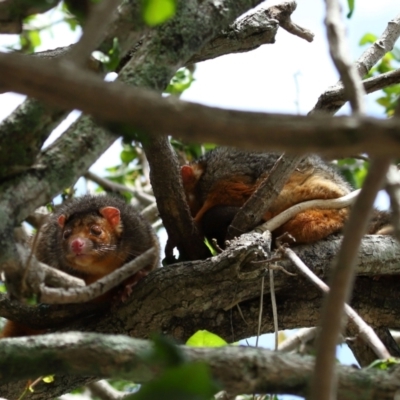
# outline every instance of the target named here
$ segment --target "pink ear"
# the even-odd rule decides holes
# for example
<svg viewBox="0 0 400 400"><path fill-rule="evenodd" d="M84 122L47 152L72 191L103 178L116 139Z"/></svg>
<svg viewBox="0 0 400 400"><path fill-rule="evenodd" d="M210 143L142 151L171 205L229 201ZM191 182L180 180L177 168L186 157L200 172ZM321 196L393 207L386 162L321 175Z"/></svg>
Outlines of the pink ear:
<svg viewBox="0 0 400 400"><path fill-rule="evenodd" d="M120 212L118 208L108 206L101 209L100 208L100 213L103 217L107 219L110 224L115 227L116 226L120 223Z"/></svg>
<svg viewBox="0 0 400 400"><path fill-rule="evenodd" d="M66 218L65 215L63 215L63 214L59 216L57 220L59 226L62 228L64 227Z"/></svg>
<svg viewBox="0 0 400 400"><path fill-rule="evenodd" d="M181 173L183 184L186 185L190 183L193 179L194 177L194 173L193 168L189 165L183 165L181 168Z"/></svg>

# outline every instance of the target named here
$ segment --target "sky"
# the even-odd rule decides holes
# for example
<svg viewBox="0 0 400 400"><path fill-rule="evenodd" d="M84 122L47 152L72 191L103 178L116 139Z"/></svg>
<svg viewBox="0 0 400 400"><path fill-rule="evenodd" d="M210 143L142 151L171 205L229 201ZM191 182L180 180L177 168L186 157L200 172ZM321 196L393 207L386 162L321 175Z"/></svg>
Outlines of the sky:
<svg viewBox="0 0 400 400"><path fill-rule="evenodd" d="M276 38L276 43L272 45L265 45L251 52L225 56L197 64L195 74L195 82L183 95L181 99L218 107L257 111L306 114L315 104L320 94L328 87L338 81L338 75L329 56L324 25L324 2L313 0L298 0L297 10L292 15L293 21L315 33L315 39L311 44L279 28ZM389 20L400 14L400 0L364 0L356 1L354 15L350 20L346 19L346 30L351 57L356 60L365 48L361 48L358 44L361 37L368 32L380 35L386 27ZM61 23L53 28L51 33L44 35L42 45L39 50L43 50L67 45L77 40L80 32L70 32ZM120 148L116 143L90 169L99 174L104 173L104 168L118 163ZM0 120L6 116L21 102L22 96L11 94L1 94L0 99ZM369 95L366 101L368 115L383 117L382 110L374 101L377 95ZM353 363L355 358L350 357L349 350L343 345L339 350L338 355L342 362ZM0 48L15 42L17 38L13 35L0 35ZM63 125L64 130L76 117L76 112ZM386 201L383 196L379 203L383 209ZM343 2L343 9L347 14L347 3ZM340 113L348 113L349 109L345 107ZM268 1L266 7L278 2ZM63 130L58 129L58 133L53 134L51 140ZM270 345L270 339L262 344Z"/></svg>

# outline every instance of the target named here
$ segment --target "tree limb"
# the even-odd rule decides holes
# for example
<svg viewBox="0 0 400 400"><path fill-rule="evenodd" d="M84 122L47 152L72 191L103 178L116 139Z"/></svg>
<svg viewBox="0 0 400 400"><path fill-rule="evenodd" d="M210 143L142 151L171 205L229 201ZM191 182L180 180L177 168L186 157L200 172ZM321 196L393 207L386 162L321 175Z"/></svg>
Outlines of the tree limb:
<svg viewBox="0 0 400 400"><path fill-rule="evenodd" d="M388 26L377 41L364 52L356 62L356 67L359 75L362 77L370 70L372 66L380 60L387 52L392 50L396 41L400 36L400 13L393 20L389 21ZM324 111L333 114L337 112L342 107L346 100L334 102L331 103L327 98L330 91L334 90L335 86L341 85L341 81L333 87L327 89L319 98L317 103L309 114L313 114L319 111Z"/></svg>
<svg viewBox="0 0 400 400"><path fill-rule="evenodd" d="M239 18L226 29L222 30L219 35L208 42L201 48L199 52L194 55L188 60L187 64L191 64L216 58L226 54L240 53L254 50L262 45L275 43L275 37L278 27L278 22L274 19L268 16L268 10L261 10L257 9ZM293 9L287 12L293 12Z"/></svg>
<svg viewBox="0 0 400 400"><path fill-rule="evenodd" d="M258 150L262 149L297 152L317 152L329 155L340 153L352 154L364 152L374 155L397 155L400 150L400 141L396 137L400 131L400 125L397 119L386 120L364 117L338 117L329 119L325 116L316 116L312 118L301 116L245 112L219 109L182 101L174 98L163 98L152 92L139 88L131 89L118 82L104 82L86 71L78 71L59 64L51 66L47 61L30 59L28 66L24 57L14 54L0 55L2 70L1 79L10 79L15 90L25 91L46 101L57 103L61 106L81 109L104 120L119 121L132 124L136 129L153 134L171 134L191 142L211 142ZM147 112L152 108L153 118L147 118ZM231 135L226 136L227 130Z"/></svg>
<svg viewBox="0 0 400 400"><path fill-rule="evenodd" d="M296 24L291 21L291 15L294 11L296 9L297 5L295 1L289 1L267 8L266 13L270 18L278 20L281 27L286 30L290 33L306 40L309 42L313 42L314 35L311 31Z"/></svg>
<svg viewBox="0 0 400 400"><path fill-rule="evenodd" d="M0 2L0 33L14 34L22 32L22 19L28 16L39 13L44 13L57 5L61 0L51 0L44 2L33 2L30 0L4 0Z"/></svg>
<svg viewBox="0 0 400 400"><path fill-rule="evenodd" d="M365 109L363 97L365 93L355 66L350 59L345 36L345 31L341 16L341 12L339 2L336 0L325 0L326 6L326 15L325 22L327 29L327 33L329 46L331 57L340 75L344 88L347 100L349 100L353 113L354 114L365 114Z"/></svg>
<svg viewBox="0 0 400 400"><path fill-rule="evenodd" d="M391 161L386 158L380 158L373 161L360 194L357 198L345 227L344 239L342 245L335 261L332 276L330 280L330 290L325 301L321 324L322 328L317 343L317 354L315 370L312 385L312 394L314 399L322 398L327 399L333 398L335 391L335 355L336 345L343 326L343 311L344 303L348 301L353 286L355 266L362 237L367 228L368 221L377 192L381 188Z"/></svg>
<svg viewBox="0 0 400 400"><path fill-rule="evenodd" d="M0 342L0 367L3 372L0 381L3 396L16 398L19 386L15 380L56 373L55 382L51 385L41 384L37 386L35 392L31 394L31 398L45 400L57 397L65 391L63 374L85 376L116 377L129 379L138 382L146 382L156 376L155 370L142 361L141 354L150 351L151 345L146 341L119 336L71 332L62 334L39 336L32 338L5 339ZM179 346L189 361L201 361L208 364L213 377L231 394L271 393L286 393L306 397L313 369L314 361L312 357L278 353L268 350L249 347L228 346L215 348L195 348ZM358 370L348 366L338 366L338 397L343 400L351 400L356 396L368 400L392 400L399 389L398 371L393 370L391 374L377 369ZM67 343L70 352L64 352ZM13 382L5 386L6 382Z"/></svg>
<svg viewBox="0 0 400 400"><path fill-rule="evenodd" d="M287 180L294 171L298 164L305 156L282 156L277 161L275 165L250 198L246 202L235 216L231 224L228 229L228 235L227 239L230 239L252 229L259 222L280 193Z"/></svg>
<svg viewBox="0 0 400 400"><path fill-rule="evenodd" d="M90 57L92 52L98 47L102 40L107 27L116 16L116 8L121 4L121 0L106 0L100 3L94 4L91 8L89 16L85 22L83 33L80 39L71 49L67 54L67 60L74 63L79 66L84 66L87 61Z"/></svg>

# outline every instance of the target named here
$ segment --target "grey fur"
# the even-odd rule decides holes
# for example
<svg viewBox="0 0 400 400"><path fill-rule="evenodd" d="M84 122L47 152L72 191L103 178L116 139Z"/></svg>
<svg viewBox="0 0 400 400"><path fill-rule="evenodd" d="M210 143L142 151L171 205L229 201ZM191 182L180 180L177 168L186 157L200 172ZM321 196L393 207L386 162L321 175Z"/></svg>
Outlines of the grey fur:
<svg viewBox="0 0 400 400"><path fill-rule="evenodd" d="M57 211L50 215L48 222L41 228L35 252L36 257L41 261L57 269L63 270L67 272L71 272L71 268L65 262L61 243L63 232L57 221L60 215L66 215L66 222L89 214L100 216L99 210L104 207L111 206L119 209L123 228L122 232L117 244L117 249L128 249L130 255L125 261L125 263L129 261L153 246L158 247L158 240L150 224L130 205L126 204L123 200L109 195L101 196L85 195L85 196L73 199L64 203Z"/></svg>

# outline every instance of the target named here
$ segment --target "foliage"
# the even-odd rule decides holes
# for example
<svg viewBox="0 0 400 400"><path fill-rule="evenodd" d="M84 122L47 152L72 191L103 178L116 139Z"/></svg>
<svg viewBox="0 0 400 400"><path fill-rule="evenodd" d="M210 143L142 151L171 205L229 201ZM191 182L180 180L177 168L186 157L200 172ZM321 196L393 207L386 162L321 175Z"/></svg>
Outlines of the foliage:
<svg viewBox="0 0 400 400"><path fill-rule="evenodd" d="M337 164L341 173L345 178L352 186L353 188L357 189L361 187L367 174L368 170L369 164L366 160L354 158L345 158L337 161Z"/></svg>
<svg viewBox="0 0 400 400"><path fill-rule="evenodd" d="M189 68L180 68L175 74L170 83L167 87L165 91L167 93L177 95L181 95L185 90L189 88L194 80L193 73Z"/></svg>
<svg viewBox="0 0 400 400"><path fill-rule="evenodd" d="M150 26L155 26L161 24L171 18L175 14L176 6L176 0L142 0L143 10L143 18L146 23Z"/></svg>
<svg viewBox="0 0 400 400"><path fill-rule="evenodd" d="M186 344L193 347L216 347L223 346L227 345L227 342L219 336L210 332L206 330L200 330L195 333L187 340Z"/></svg>
<svg viewBox="0 0 400 400"><path fill-rule="evenodd" d="M374 77L384 73L396 70L400 67L400 50L397 46L392 51L385 54L383 58L369 71L365 78ZM396 84L394 85L388 86L381 90L382 94L376 101L379 105L383 107L385 113L388 117L393 116L396 102L400 95L400 84ZM360 40L359 44L362 46L365 45L371 45L378 39L377 36L371 33L366 33Z"/></svg>
<svg viewBox="0 0 400 400"><path fill-rule="evenodd" d="M392 357L386 360L376 360L370 364L367 368L377 369L382 370L388 370L388 369L397 365L400 364L400 359Z"/></svg>
<svg viewBox="0 0 400 400"><path fill-rule="evenodd" d="M349 9L347 16L347 18L351 18L352 15L354 11L355 4L355 0L349 0L347 1Z"/></svg>
<svg viewBox="0 0 400 400"><path fill-rule="evenodd" d="M143 385L137 393L127 397L127 399L137 400L158 399L156 398L183 400L209 400L219 389L218 385L212 380L209 368L205 363L195 362L188 362L178 347L168 338L161 336L153 336L154 347L150 353L145 353L141 356L146 362L154 368L162 371L154 380Z"/></svg>

